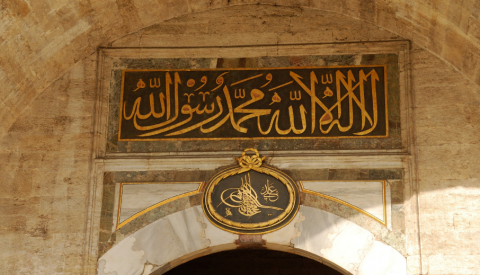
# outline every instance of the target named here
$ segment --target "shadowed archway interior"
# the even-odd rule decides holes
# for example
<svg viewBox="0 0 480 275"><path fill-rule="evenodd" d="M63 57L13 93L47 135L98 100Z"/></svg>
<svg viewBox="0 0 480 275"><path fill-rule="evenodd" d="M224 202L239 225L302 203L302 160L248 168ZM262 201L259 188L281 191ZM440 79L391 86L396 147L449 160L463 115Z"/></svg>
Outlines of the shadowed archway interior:
<svg viewBox="0 0 480 275"><path fill-rule="evenodd" d="M243 275L247 273L250 275L285 275L289 274L302 275L318 274L327 275L340 275L343 274L321 263L311 259L290 253L263 249L259 250L247 249L239 249L235 250L220 252L197 258L176 267L163 274L169 275L192 274L218 275L222 274L239 275ZM161 275L162 270L155 272L151 275Z"/></svg>

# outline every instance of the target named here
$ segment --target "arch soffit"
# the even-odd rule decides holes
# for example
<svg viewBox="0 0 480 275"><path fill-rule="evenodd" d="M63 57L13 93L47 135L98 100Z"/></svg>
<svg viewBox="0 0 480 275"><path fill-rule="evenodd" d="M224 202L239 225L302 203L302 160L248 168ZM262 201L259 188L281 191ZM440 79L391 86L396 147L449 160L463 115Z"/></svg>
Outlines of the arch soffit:
<svg viewBox="0 0 480 275"><path fill-rule="evenodd" d="M21 112L43 91L70 68L84 58L92 54L98 46L103 46L124 36L167 20L189 14L232 6L255 4L271 5L296 8L308 8L339 14L375 25L407 39L429 51L458 70L468 79L480 86L480 44L478 40L480 29L479 16L480 8L472 5L480 6L480 2L463 2L470 7L457 6L453 3L447 3L443 6L434 7L427 2L417 0L412 2L375 0L366 2L358 0L346 1L277 1L267 0L245 1L165 1L161 0L153 4L148 1L135 1L130 4L100 1L91 3L89 7L82 7L84 19L77 19L71 28L57 35L69 39L56 39L50 42L43 38L35 37L26 40L26 44L35 44L37 50L31 50L30 55L13 55L19 48L14 42L17 33L23 30L14 31L7 41L4 53L11 57L0 57L3 61L0 73L0 80L7 91L0 105L2 112L0 112L0 138L5 134ZM21 24L23 20L27 20L30 9L26 7L26 12L19 15L16 9L4 18Z"/></svg>
<svg viewBox="0 0 480 275"><path fill-rule="evenodd" d="M331 267L344 274L372 275L389 274L407 275L406 266L406 260L398 251L382 242L375 240L375 236L370 232L354 223L326 211L302 205L297 215L288 225L276 231L262 235L239 235L220 230L208 221L204 215L200 206L194 206L161 218L138 230L115 245L99 258L97 269L98 275L105 275L114 272L118 275L129 274L149 274L156 271L161 273L195 258L217 252L245 247L258 246L264 248L292 253L311 258Z"/></svg>

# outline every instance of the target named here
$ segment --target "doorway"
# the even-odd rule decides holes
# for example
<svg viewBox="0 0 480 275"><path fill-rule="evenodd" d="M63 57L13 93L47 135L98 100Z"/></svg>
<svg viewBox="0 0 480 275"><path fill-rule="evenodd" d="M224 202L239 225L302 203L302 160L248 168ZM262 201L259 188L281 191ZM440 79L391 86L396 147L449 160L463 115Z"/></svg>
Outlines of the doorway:
<svg viewBox="0 0 480 275"><path fill-rule="evenodd" d="M201 275L224 275L226 274L233 275L304 275L316 274L329 275L340 275L343 274L317 261L301 256L284 252L269 250L236 249L235 250L220 252L197 258L174 268L163 274L170 275L192 274ZM155 272L151 275L161 275Z"/></svg>

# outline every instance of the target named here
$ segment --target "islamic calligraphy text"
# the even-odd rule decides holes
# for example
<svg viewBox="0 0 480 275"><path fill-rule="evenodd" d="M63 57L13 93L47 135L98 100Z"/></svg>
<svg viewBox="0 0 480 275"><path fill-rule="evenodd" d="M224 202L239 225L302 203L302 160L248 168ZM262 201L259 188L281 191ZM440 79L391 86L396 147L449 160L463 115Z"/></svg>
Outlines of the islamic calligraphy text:
<svg viewBox="0 0 480 275"><path fill-rule="evenodd" d="M119 140L195 139L226 138L309 138L336 137L388 137L388 118L386 94L386 66L380 65L360 66L264 69L196 70L166 70L124 71L121 104Z"/></svg>
<svg viewBox="0 0 480 275"><path fill-rule="evenodd" d="M278 190L273 186L273 183L270 183L267 179L267 182L263 188L262 186L261 194L263 197L265 201L267 201L274 202L278 200L279 194Z"/></svg>
<svg viewBox="0 0 480 275"><path fill-rule="evenodd" d="M224 190L221 194L220 198L222 203L229 206L234 208L238 208L239 213L245 216L249 217L257 214L261 212L260 208L268 208L276 210L284 210L280 208L272 206L267 206L263 205L258 201L258 197L256 191L252 188L250 180L250 174L246 174L244 178L240 178L242 182L240 188L231 188ZM277 192L277 198L278 196L278 190Z"/></svg>

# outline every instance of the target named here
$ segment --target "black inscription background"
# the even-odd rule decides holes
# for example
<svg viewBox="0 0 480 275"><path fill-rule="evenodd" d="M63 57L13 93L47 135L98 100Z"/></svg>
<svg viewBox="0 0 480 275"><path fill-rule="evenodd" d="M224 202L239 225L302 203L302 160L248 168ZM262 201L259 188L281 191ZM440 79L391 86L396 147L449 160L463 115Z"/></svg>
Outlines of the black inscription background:
<svg viewBox="0 0 480 275"><path fill-rule="evenodd" d="M235 222L246 223L255 223L264 222L276 218L285 210L289 203L289 194L285 185L274 177L251 170L242 174L234 175L222 180L218 184L214 189L212 193L212 204L215 208L216 212L226 218ZM242 183L242 178L245 179L245 175L248 179L248 174L250 174L251 185L257 194L259 203L266 206L272 206L280 208L284 210L278 210L266 208L258 208L261 212L250 217L241 214L238 209L225 205L222 201L220 197L223 191L230 188L240 188ZM266 201L261 194L262 187L264 187L267 182L267 178L270 183L273 183L274 188L278 191L279 197L275 202ZM232 214L231 216L226 216L226 208L229 208ZM227 202L232 203L229 199Z"/></svg>
<svg viewBox="0 0 480 275"><path fill-rule="evenodd" d="M325 134L320 131L319 120L325 112L320 106L315 105L315 129L312 134L311 105L311 98L299 84L290 75L290 71L301 76L301 80L310 90L311 86L310 72L314 72L318 80L315 89L316 96L330 109L337 101L336 71L340 71L348 83L348 74L350 70L354 77L353 86L359 82L359 73L362 69L366 75L374 69L379 79L376 83L378 118L377 125L373 131L363 136L387 136L384 66L369 67L315 68L302 69L290 68L286 69L226 70L168 71L169 75L174 83L174 73L178 73L181 82L178 86L179 111L177 119L163 127L142 131L135 128L134 123L134 118L127 120L123 116L120 121L121 129L120 140L165 139L242 138L270 138L287 137L294 138L317 137L359 137L353 134L368 129L372 126L367 120L362 130L362 122L361 111L357 104L353 101L353 126L347 131L342 133L335 124L329 133ZM305 108L306 130L301 134L296 134L292 131L285 135L276 132L274 121L271 131L265 135L261 134L257 125L257 117L252 117L239 125L249 130L245 134L234 129L229 118L217 129L209 133L202 133L199 128L179 135L170 136L166 135L189 127L206 120L218 113L219 109L216 98L220 97L223 109L223 113L216 119L204 125L204 129L215 125L227 116L229 111L223 89L227 85L233 109L252 98L250 94L253 89L259 89L264 95L263 99L244 107L244 109L259 110L271 110L270 114L260 116L260 125L264 131L268 129L275 111L280 110L280 114L278 118L278 126L282 131L290 128L289 106L293 108L295 129L302 129L302 122L300 112L300 104ZM160 93L166 94L166 71L125 71L124 79L123 100L120 105L125 107L124 111L128 117L132 112L136 99L141 98L139 112L143 115L150 113L150 94L153 94L155 112L160 113L162 110L159 98ZM198 107L200 111L206 106L210 109L213 102L215 107L212 113L194 114L191 121L168 131L150 136L141 135L179 123L188 119L190 115L179 112L184 105L188 104L193 108ZM365 109L373 120L373 112L371 75L363 82L364 90ZM342 126L349 126L349 97L341 101L342 116L339 121ZM160 118L150 117L146 119L137 119L138 125L143 126L155 125L167 121L166 115ZM171 109L170 120L175 114L175 99L174 84L170 84L170 101ZM262 76L233 86L230 84L262 73ZM212 92L219 85L216 81L217 77L227 72L224 76L224 82L221 87ZM150 81L160 78L160 88L150 87ZM235 122L250 114L246 113L234 113ZM339 88L341 96L347 94L347 90L342 83ZM272 98L276 92L282 101L272 103ZM190 79L196 80L194 87L188 87L186 82ZM268 90L291 81L293 83L272 91ZM145 88L136 89L140 78L145 84ZM263 88L260 88L268 82L266 74L272 74L272 81ZM333 96L325 96L325 91L327 87L333 92ZM354 91L355 97L360 98L360 90L358 86ZM321 79L325 80L332 75L331 83L323 84ZM333 119L337 119L337 109L332 109ZM244 98L239 98L240 93L239 89L246 91ZM295 97L300 92L301 99L292 101L291 96ZM201 89L193 91L203 85L201 78L207 79L206 83ZM193 94L188 102L188 97L184 94ZM324 130L330 125L323 125ZM202 93L209 92L205 97Z"/></svg>

